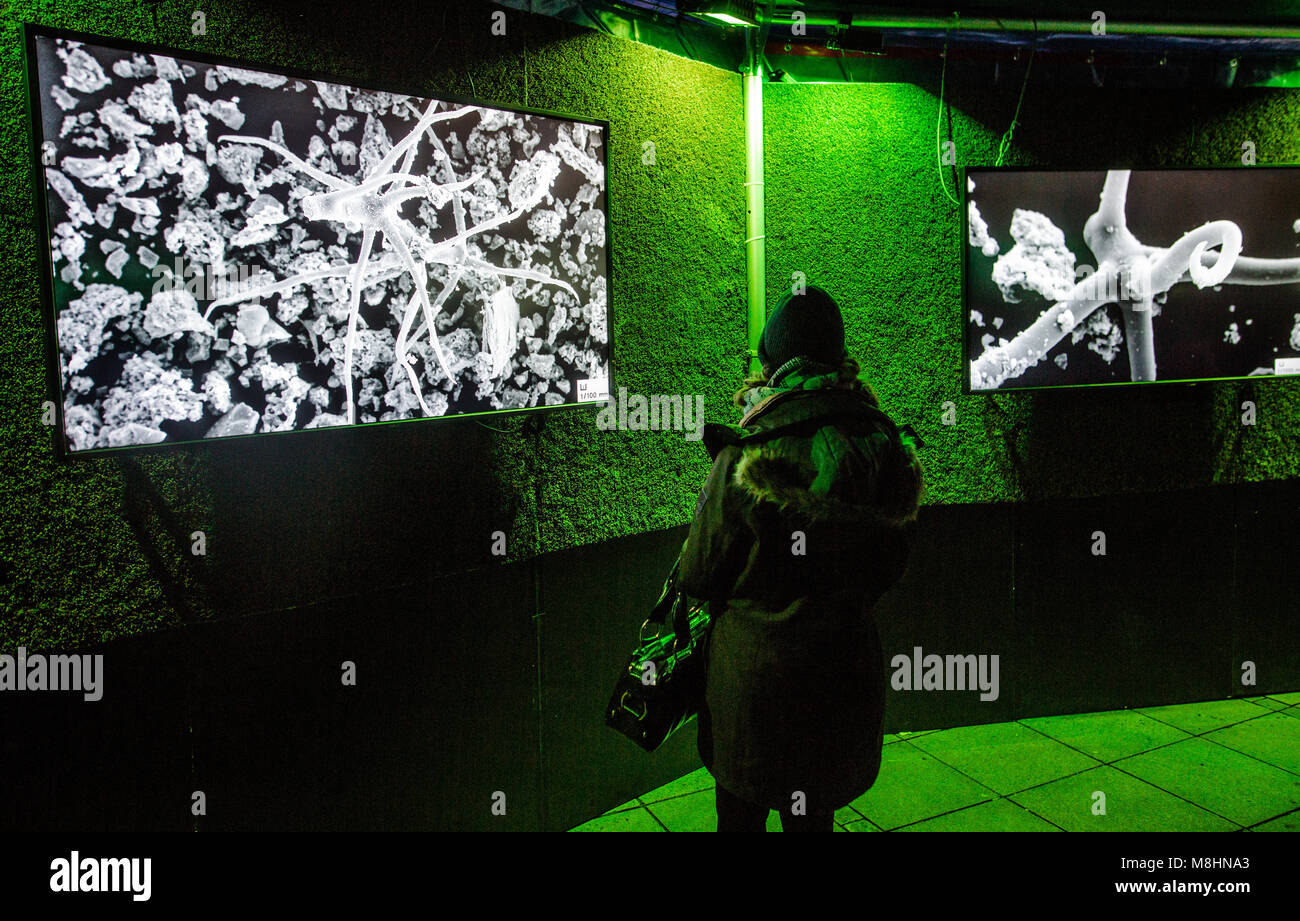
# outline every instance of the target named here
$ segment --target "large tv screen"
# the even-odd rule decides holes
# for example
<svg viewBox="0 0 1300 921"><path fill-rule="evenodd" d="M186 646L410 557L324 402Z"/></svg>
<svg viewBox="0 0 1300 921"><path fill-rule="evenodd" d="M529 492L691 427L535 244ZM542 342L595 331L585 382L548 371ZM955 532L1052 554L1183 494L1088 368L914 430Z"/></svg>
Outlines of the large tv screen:
<svg viewBox="0 0 1300 921"><path fill-rule="evenodd" d="M1282 166L1211 169L1075 171L970 168L966 173L964 293L966 392L1262 377L1300 373L1300 169Z"/></svg>
<svg viewBox="0 0 1300 921"><path fill-rule="evenodd" d="M34 142L45 237L63 449L73 453L157 444L558 406L606 399L610 383L607 122L541 112L376 90L216 59L39 28L26 30Z"/></svg>

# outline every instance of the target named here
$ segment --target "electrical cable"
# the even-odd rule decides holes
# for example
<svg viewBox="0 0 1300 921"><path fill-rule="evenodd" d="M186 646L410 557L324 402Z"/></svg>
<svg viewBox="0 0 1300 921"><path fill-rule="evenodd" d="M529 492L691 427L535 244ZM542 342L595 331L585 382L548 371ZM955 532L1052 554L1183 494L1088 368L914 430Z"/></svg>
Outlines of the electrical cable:
<svg viewBox="0 0 1300 921"><path fill-rule="evenodd" d="M949 29L945 33L945 40L943 52L943 63L941 73L941 81L938 110L936 121L936 163L940 180L940 184L946 197L955 205L960 205L959 200L950 193L944 180L942 168L942 147L940 139L940 131L943 120L948 46ZM951 132L951 124L948 131Z"/></svg>
<svg viewBox="0 0 1300 921"><path fill-rule="evenodd" d="M954 155L950 165L952 173L954 194L959 191L959 180L956 156L955 157L956 147L953 137L953 121L951 109L951 98L944 96L944 106L946 114L947 132L947 136L949 144L949 150L953 151Z"/></svg>
<svg viewBox="0 0 1300 921"><path fill-rule="evenodd" d="M522 429L514 431L494 427L486 424L478 420L472 420L478 425L489 430L503 434L517 434L521 433Z"/></svg>
<svg viewBox="0 0 1300 921"><path fill-rule="evenodd" d="M770 32L772 21L772 10L775 0L766 0L763 24L760 31L758 43L760 60L763 67L764 79L768 79L775 72L768 60L765 51Z"/></svg>
<svg viewBox="0 0 1300 921"><path fill-rule="evenodd" d="M1018 124L1018 119L1038 43L1038 31L1036 17L1033 21L1034 25L1034 41L1014 113L1010 124L999 143L998 153L994 165L1001 168L1006 153L1011 143L1015 129Z"/></svg>
<svg viewBox="0 0 1300 921"><path fill-rule="evenodd" d="M474 83L465 48L465 38L464 17L463 11L459 14L460 28L459 42L464 69L470 83L472 95L477 96L477 92Z"/></svg>

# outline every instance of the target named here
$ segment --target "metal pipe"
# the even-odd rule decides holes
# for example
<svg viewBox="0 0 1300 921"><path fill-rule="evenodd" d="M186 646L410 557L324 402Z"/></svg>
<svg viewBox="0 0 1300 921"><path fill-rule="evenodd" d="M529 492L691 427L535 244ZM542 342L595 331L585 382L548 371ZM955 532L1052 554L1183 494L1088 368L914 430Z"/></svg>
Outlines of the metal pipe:
<svg viewBox="0 0 1300 921"><path fill-rule="evenodd" d="M1092 19L1040 19L903 15L853 13L850 24L857 28L884 29L952 29L956 31L1011 31L1038 32L1092 33L1093 23ZM1300 26L1286 25L1259 25L1214 23L1124 22L1107 19L1105 23L1106 34L1189 36L1195 37L1290 38L1300 38ZM803 24L814 26L836 26L845 24L845 19L832 15L811 13L804 16ZM794 21L792 14L783 12L774 15L770 21L771 25L791 25Z"/></svg>
<svg viewBox="0 0 1300 921"><path fill-rule="evenodd" d="M746 201L747 324L750 374L756 373L759 366L757 349L766 319L764 177L762 92L764 79L756 54L752 65L743 76L743 103L746 138Z"/></svg>

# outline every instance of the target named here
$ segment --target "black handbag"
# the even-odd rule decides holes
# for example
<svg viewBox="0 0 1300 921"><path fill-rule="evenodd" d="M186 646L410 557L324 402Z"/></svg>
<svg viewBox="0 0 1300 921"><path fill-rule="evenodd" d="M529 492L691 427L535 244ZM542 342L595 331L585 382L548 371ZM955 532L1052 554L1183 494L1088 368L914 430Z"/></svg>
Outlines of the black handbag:
<svg viewBox="0 0 1300 921"><path fill-rule="evenodd" d="M677 589L676 579L680 563L680 556L665 583L663 593L641 628L639 646L620 675L607 708L606 724L629 738L646 751L653 752L678 730L693 720L703 703L706 668L705 646L711 621L706 603L690 600Z"/></svg>

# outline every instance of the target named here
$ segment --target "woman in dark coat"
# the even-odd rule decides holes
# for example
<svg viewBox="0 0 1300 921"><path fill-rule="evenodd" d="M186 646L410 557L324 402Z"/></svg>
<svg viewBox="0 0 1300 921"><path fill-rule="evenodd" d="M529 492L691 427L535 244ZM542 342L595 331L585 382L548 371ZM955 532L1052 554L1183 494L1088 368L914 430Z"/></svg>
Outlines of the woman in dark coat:
<svg viewBox="0 0 1300 921"><path fill-rule="evenodd" d="M713 624L708 645L705 699L699 717L698 751L717 784L718 831L764 829L769 808L780 811L784 830L833 830L833 813L864 793L875 782L881 759L885 677L882 651L871 611L879 597L903 576L909 549L908 526L915 518L923 481L914 443L881 411L871 390L857 378L858 364L846 354L839 305L823 290L810 286L801 295L787 295L767 320L759 350L764 379L751 379L736 398L746 412L739 426L706 425L703 439L714 461L682 552L678 584L687 595L710 602Z"/></svg>

